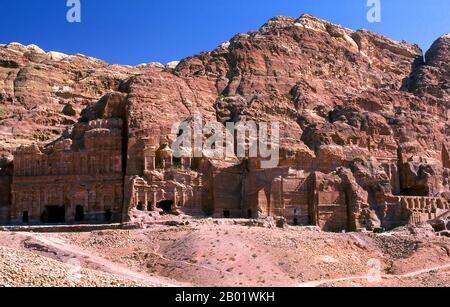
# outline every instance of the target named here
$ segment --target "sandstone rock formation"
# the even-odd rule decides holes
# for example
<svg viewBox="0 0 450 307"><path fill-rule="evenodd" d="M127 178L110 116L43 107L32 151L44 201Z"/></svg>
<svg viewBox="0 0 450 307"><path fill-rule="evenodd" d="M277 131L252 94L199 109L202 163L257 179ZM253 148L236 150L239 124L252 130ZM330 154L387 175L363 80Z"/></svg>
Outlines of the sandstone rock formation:
<svg viewBox="0 0 450 307"><path fill-rule="evenodd" d="M57 137L69 126L75 124L81 111L87 106L95 102L109 91L117 90L121 81L139 73L145 69L116 65L110 65L102 61L79 54L75 55L67 55L55 52L45 52L35 45L25 46L18 43L12 43L0 46L0 155L10 155L14 149L21 145L29 145L35 142L43 144Z"/></svg>
<svg viewBox="0 0 450 307"><path fill-rule="evenodd" d="M6 135L14 135L12 144L3 146L5 151L32 139L43 141L41 128L74 126L49 148L67 147L61 151L70 156L86 156L91 166L83 170L82 162L71 160L56 173L41 172L50 166L26 164L27 169L14 170L12 206L5 202L0 207L12 208L10 222L39 221L47 207L65 207L66 222L72 221L78 208L95 216L104 216L107 210L122 210L121 221L130 220L130 210L154 210L158 207L170 214L182 210L191 214L205 214L217 217L248 217L283 216L292 225L318 225L329 231L388 228L411 223L422 223L435 218L449 210L450 187L449 124L449 35L439 38L424 57L418 46L395 41L365 30L353 31L307 15L298 18L274 17L257 31L238 35L217 48L166 66L150 65L133 68L109 65L86 57L45 54L32 47L9 45L0 48L0 71L4 76L0 89L6 115L2 123ZM177 135L172 132L173 124L184 121L193 123L196 114L201 114L203 122L279 122L281 127L280 162L276 168L264 169L259 158L195 158L188 154L178 160L170 148ZM123 201L119 204L114 193L102 187L112 183L100 174L111 170L112 164L104 160L110 149L103 147L103 156L90 156L88 147L79 145L88 142L92 133L114 147L111 156L121 158L121 170L115 168L114 187L119 181L123 187ZM70 188L74 181L68 177L75 176L80 195L88 195L83 201L61 191L67 202L46 196L40 198L31 192L48 180L52 180ZM105 124L111 121L122 121L121 140L111 138L108 123L101 136L85 128L93 123ZM47 155L46 159L67 160L34 145L16 152L14 167L23 160L32 161L36 158L23 158L23 153L32 150L34 155ZM24 181L28 186L19 206L15 194ZM38 111L54 114L45 117L46 123L39 123L42 117L34 117ZM46 199L36 214L29 215L41 198ZM84 180L100 185L99 190L86 187ZM90 103L109 91L96 104ZM54 176L69 175L65 180ZM26 125L16 126L25 119Z"/></svg>

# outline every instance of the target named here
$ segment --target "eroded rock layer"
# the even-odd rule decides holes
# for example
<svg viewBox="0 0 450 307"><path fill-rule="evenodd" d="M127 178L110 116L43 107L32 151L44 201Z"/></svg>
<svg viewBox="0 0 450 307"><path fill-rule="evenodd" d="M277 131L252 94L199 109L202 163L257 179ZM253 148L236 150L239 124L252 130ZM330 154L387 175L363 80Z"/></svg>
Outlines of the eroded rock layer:
<svg viewBox="0 0 450 307"><path fill-rule="evenodd" d="M214 50L185 59L176 65L149 65L139 68L112 66L99 61L79 56L64 57L42 53L34 47L2 46L0 53L0 72L5 75L0 92L6 114L15 114L2 121L3 130L16 129L17 119L34 116L32 104L49 109L61 109L57 122L46 126L75 124L60 139L45 147L20 148L15 155L13 177L10 162L4 161L1 174L2 194L12 193L1 205L4 221L31 223L48 222L49 210L64 209L64 222L78 221L86 215L91 221L104 222L106 218L124 221L136 219L138 211L160 210L169 213L205 214L217 217L283 217L291 225L319 225L322 229L332 231L385 228L435 219L449 210L450 188L449 122L450 90L450 35L439 38L424 57L418 46L395 41L365 30L353 31L307 15L298 18L276 17L254 32L238 35ZM278 122L281 128L280 160L277 166L269 169L261 168L262 159L239 159L235 157L193 157L191 152L177 159L171 148L178 134L171 127L183 121L193 124L200 114L203 123ZM73 185L75 181L79 189L53 195L37 196L36 186ZM85 144L95 135L109 145L91 155ZM123 123L116 135L111 129L111 120ZM31 150L45 160L22 156ZM29 131L37 132L38 119L33 120ZM101 126L100 131L87 129L93 122ZM40 140L36 135L27 134L21 139ZM22 142L12 142L5 152ZM62 148L63 154L52 153L56 148ZM109 91L96 104L90 103ZM114 172L114 180L105 176ZM16 113L17 107L28 111Z"/></svg>
<svg viewBox="0 0 450 307"><path fill-rule="evenodd" d="M21 145L30 145L36 141L41 145L60 136L67 127L76 123L80 113L86 106L96 102L110 90L117 90L121 81L139 73L143 68L130 67L117 65L110 65L100 60L79 54L71 56L56 52L46 52L34 45L25 46L15 43L0 46L0 154L4 155L11 154L14 149Z"/></svg>

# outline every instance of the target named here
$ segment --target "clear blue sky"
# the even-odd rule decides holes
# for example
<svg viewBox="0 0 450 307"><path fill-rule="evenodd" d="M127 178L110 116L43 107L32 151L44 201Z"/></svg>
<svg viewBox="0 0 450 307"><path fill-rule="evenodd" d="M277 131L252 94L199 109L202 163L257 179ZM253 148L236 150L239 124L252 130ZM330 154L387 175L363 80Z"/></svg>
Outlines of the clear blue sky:
<svg viewBox="0 0 450 307"><path fill-rule="evenodd" d="M255 30L272 17L278 15L297 17L304 13L309 13L353 29L366 28L393 38L419 44L423 49L427 49L436 38L450 31L450 0L381 0L382 8L382 23L370 24L366 18L368 0L182 0L82 0L82 22L78 24L71 24L66 21L66 0L1 0L0 5L0 44L14 41L26 44L37 44L46 51L55 50L71 54L81 53L103 59L111 63L134 64L154 61L167 62L212 49L238 33Z"/></svg>

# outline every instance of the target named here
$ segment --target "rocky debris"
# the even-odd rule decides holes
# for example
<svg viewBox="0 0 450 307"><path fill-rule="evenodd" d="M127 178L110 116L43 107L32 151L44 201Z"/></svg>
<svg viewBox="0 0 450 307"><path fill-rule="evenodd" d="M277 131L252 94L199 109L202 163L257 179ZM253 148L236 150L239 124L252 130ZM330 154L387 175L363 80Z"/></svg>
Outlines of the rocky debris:
<svg viewBox="0 0 450 307"><path fill-rule="evenodd" d="M40 252L47 254L51 254L56 255L58 254L57 251L53 250L39 242L31 239L31 238L24 240L23 243L24 248L30 250Z"/></svg>
<svg viewBox="0 0 450 307"><path fill-rule="evenodd" d="M277 218L276 221L276 227L279 228L285 228L287 226L286 219L283 217L279 217L281 218Z"/></svg>
<svg viewBox="0 0 450 307"><path fill-rule="evenodd" d="M446 238L431 238L413 235L406 231L402 233L387 233L379 235L368 233L357 233L337 234L308 230L302 227L289 227L285 229L250 227L243 225L219 225L202 220L194 220L190 225L183 227L160 226L145 230L139 230L126 233L115 231L107 235L113 240L124 242L119 249L86 244L99 234L69 234L64 237L69 241L101 254L118 263L125 263L134 269L175 279L180 282L187 282L193 285L204 286L260 286L295 285L307 281L355 276L364 276L369 273L369 261L379 260L383 274L398 273L406 273L436 266L448 264L448 256L443 249L449 244Z"/></svg>
<svg viewBox="0 0 450 307"><path fill-rule="evenodd" d="M421 225L410 225L409 224L408 229L411 234L412 235L424 237L434 237L435 235L434 229L428 224L423 224Z"/></svg>
<svg viewBox="0 0 450 307"><path fill-rule="evenodd" d="M272 218L266 218L262 219L214 219L213 222L214 225L224 226L228 225L229 226L240 226L253 227L270 228L274 228L275 226L274 219Z"/></svg>
<svg viewBox="0 0 450 307"><path fill-rule="evenodd" d="M409 257L418 249L419 245L419 241L409 238L405 236L396 236L378 236L374 239L378 247L388 256L393 259L404 259Z"/></svg>
<svg viewBox="0 0 450 307"><path fill-rule="evenodd" d="M126 266L141 275L148 274L150 279L163 282L168 278L175 280L170 284L188 284L192 286L295 286L304 282L356 276L365 276L374 260L379 261L383 274L402 274L449 264L447 252L450 247L448 239L436 237L430 238L410 234L409 230L384 233L380 235L369 233L351 233L339 234L320 232L317 228L291 227L284 229L253 227L243 225L217 225L207 220L193 219L189 225L178 227L159 225L151 228L128 231L122 230L106 230L90 232L51 234L38 234L45 241L63 242L75 250L81 249L84 254L102 258L109 263L108 268L115 264L122 268ZM80 272L68 256L60 252L56 255L45 253L44 245L24 252L22 241L24 237L0 232L0 285L4 280L15 281L12 285L53 285L59 281L64 286L95 286L128 285L128 281L120 280L116 284L110 280L116 277L95 271L81 269L82 280L78 278ZM421 279L435 276L441 282L446 282L436 275L421 274L414 286L424 286L430 283ZM402 278L369 286L400 285L407 280ZM43 255L60 260L56 261L43 257ZM20 259L12 263L8 262L15 258ZM66 283L66 267L69 273ZM42 276L40 281L33 276Z"/></svg>
<svg viewBox="0 0 450 307"><path fill-rule="evenodd" d="M190 224L190 222L188 221L166 221L164 224L167 226L173 227L177 227L186 226Z"/></svg>
<svg viewBox="0 0 450 307"><path fill-rule="evenodd" d="M133 281L121 279L105 273L84 269L75 265L75 261L64 263L28 252L16 250L0 247L0 284L4 287L40 287L44 286L49 287L124 287L143 286Z"/></svg>
<svg viewBox="0 0 450 307"><path fill-rule="evenodd" d="M395 229L390 232L396 235L412 236L422 238L432 238L436 236L436 231L430 224L426 223L425 224L413 225L409 225L395 228Z"/></svg>
<svg viewBox="0 0 450 307"><path fill-rule="evenodd" d="M133 244L136 244L140 242L140 240L134 237L131 231L125 230L120 231L110 230L106 230L102 231L96 231L90 232L89 240L82 241L82 247L87 248L120 249L125 248ZM77 237L77 235L66 234L65 238ZM75 242L78 244L79 242Z"/></svg>
<svg viewBox="0 0 450 307"><path fill-rule="evenodd" d="M446 230L444 231L438 232L437 235L440 236L445 237L449 237L450 239L450 231Z"/></svg>
<svg viewBox="0 0 450 307"><path fill-rule="evenodd" d="M450 212L448 212L433 220L429 221L429 225L437 232L448 230L450 230Z"/></svg>
<svg viewBox="0 0 450 307"><path fill-rule="evenodd" d="M431 223L434 229L438 232L447 230L447 227L448 221L443 219L437 219Z"/></svg>

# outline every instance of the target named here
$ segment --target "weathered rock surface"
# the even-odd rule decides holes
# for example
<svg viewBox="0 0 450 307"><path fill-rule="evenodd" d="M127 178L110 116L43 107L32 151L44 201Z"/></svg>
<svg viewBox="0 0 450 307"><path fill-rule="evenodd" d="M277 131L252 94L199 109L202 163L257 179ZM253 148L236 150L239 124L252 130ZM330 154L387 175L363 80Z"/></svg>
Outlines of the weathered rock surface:
<svg viewBox="0 0 450 307"><path fill-rule="evenodd" d="M32 46L10 45L0 48L0 73L4 74L0 97L5 106L3 125L6 136L13 136L11 143L3 145L4 151L34 139L43 141L80 117L81 122L118 118L124 120L124 219L128 209L154 209L157 203L172 210L171 204L185 206L217 216L246 217L281 215L291 224L317 224L334 231L362 228L393 227L407 223L417 224L433 218L449 209L450 181L449 126L449 35L439 38L423 58L423 52L415 45L395 41L365 30L353 31L304 14L301 18L275 17L257 31L238 35L211 52L205 52L169 65L145 65L134 68L109 65L87 57L44 53ZM195 114L201 114L204 121L224 123L242 121L279 122L281 127L281 160L278 167L268 170L261 169L260 161L213 159L200 161L180 160L181 172L175 165L169 146L176 137L171 130L173 124L182 121L192 121ZM97 104L91 103L110 90Z"/></svg>
<svg viewBox="0 0 450 307"><path fill-rule="evenodd" d="M107 92L117 90L121 81L141 72L144 68L138 68L116 65L110 65L102 61L79 54L75 55L67 55L55 52L46 53L35 45L26 46L16 43L0 46L0 154L11 154L14 149L21 145L26 145L36 141L42 144L58 136L69 126L76 123L81 111L87 106L95 102Z"/></svg>
<svg viewBox="0 0 450 307"><path fill-rule="evenodd" d="M450 100L450 65L449 61L450 53L450 34L443 36L436 40L426 54L425 59L425 64L421 66L413 76L412 90L421 96L425 96L430 99L435 99L444 104L448 103Z"/></svg>
<svg viewBox="0 0 450 307"><path fill-rule="evenodd" d="M299 19L276 17L255 32L240 34L211 52L206 52L181 61L172 71L153 71L130 80L125 90L129 95L131 119L129 123L130 135L153 127L164 127L161 132L163 139L170 137L164 134L174 122L184 120L199 111L206 120L216 120L222 123L253 120L270 122L276 121L281 123L283 154L281 164L299 169L329 173L340 167L347 167L355 173L356 180L349 183L356 190L361 189L367 193L366 202L369 206L365 214L367 223L377 225L389 209L390 195L423 196L440 197L448 188L448 124L447 118L448 98L445 94L448 84L448 50L447 37L440 38L428 53L426 63L421 50L417 46L395 41L364 30L352 31L305 14ZM254 210L261 209L261 202L248 195L233 199L237 203L244 201ZM240 180L238 176L227 175L227 180ZM305 160L305 145L312 151ZM251 190L255 182L250 179ZM266 191L272 188L262 185Z"/></svg>

